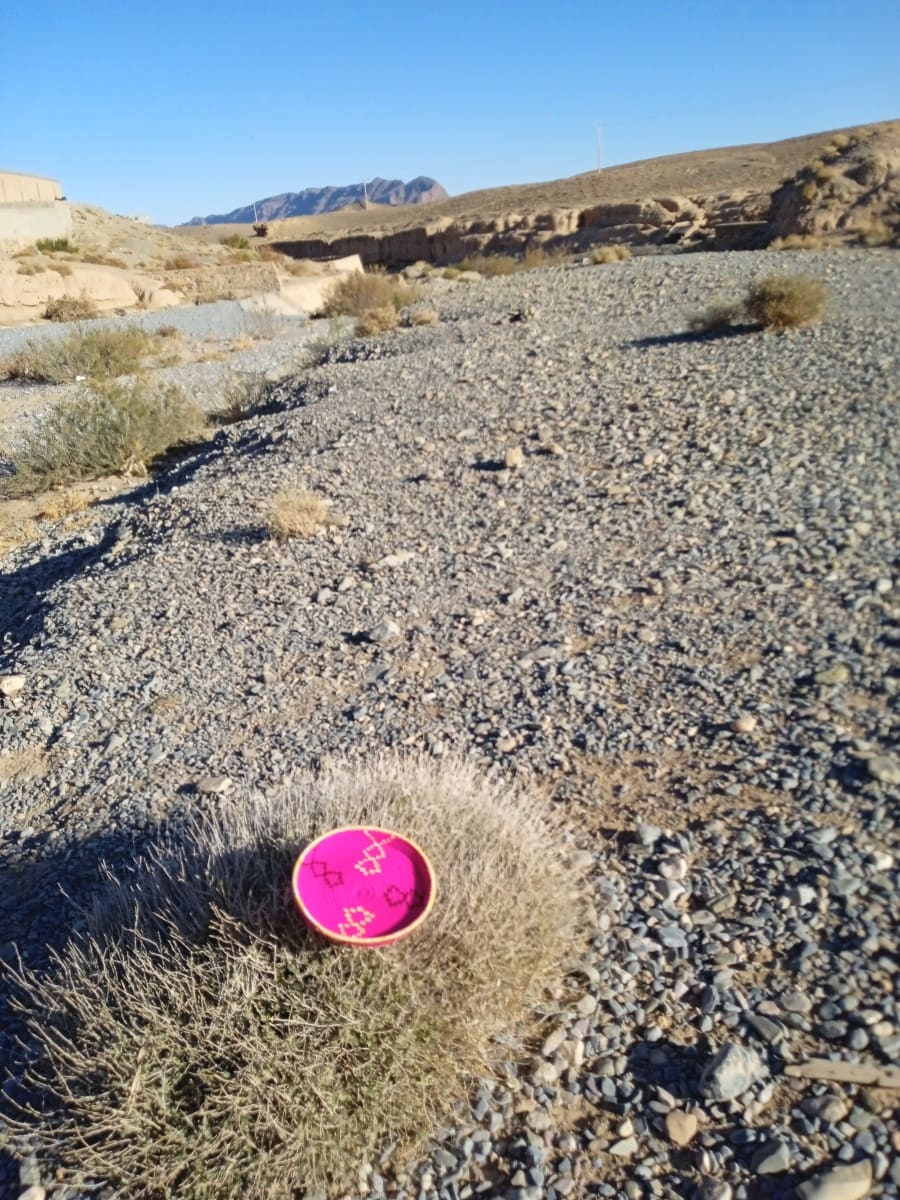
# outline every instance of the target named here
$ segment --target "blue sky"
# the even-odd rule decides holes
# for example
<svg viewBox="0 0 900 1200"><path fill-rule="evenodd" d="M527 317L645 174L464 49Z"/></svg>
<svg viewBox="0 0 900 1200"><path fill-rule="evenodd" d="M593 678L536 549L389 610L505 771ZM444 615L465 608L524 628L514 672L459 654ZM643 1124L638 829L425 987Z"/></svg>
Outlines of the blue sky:
<svg viewBox="0 0 900 1200"><path fill-rule="evenodd" d="M4 0L0 35L0 168L59 177L69 198L168 224L227 210L274 193L371 178L433 175L453 194L477 188L558 178L596 166L597 124L602 122L605 164L720 145L769 140L900 116L900 2L896 0L755 0L751 4L623 2L418 0L246 4L118 0Z"/></svg>

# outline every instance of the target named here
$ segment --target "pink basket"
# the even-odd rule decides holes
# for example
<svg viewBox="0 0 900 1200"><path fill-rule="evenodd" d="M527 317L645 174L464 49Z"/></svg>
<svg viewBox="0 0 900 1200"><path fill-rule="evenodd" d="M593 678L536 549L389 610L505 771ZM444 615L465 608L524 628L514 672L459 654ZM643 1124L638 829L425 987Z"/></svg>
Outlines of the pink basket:
<svg viewBox="0 0 900 1200"><path fill-rule="evenodd" d="M425 920L435 901L434 873L426 855L413 842L389 830L352 826L331 831L314 840L297 859L293 874L293 892L304 918L312 928L333 942L383 947L409 935Z"/></svg>

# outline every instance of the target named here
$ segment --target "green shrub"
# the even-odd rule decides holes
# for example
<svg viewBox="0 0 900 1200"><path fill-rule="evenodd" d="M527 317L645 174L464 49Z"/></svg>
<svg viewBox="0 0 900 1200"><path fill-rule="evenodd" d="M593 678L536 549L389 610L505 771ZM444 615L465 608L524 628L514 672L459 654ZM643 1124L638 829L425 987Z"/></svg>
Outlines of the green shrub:
<svg viewBox="0 0 900 1200"><path fill-rule="evenodd" d="M820 280L804 276L785 276L781 277L768 277L755 282L750 287L746 303L746 313L751 320L769 329L784 329L808 324L820 318L824 311L827 294L826 285Z"/></svg>
<svg viewBox="0 0 900 1200"><path fill-rule="evenodd" d="M95 378L110 378L138 371L144 359L156 349L157 341L138 326L128 326L122 329L104 328L78 331L58 340L31 340L19 351L0 363L0 379L53 383L72 381L79 375Z"/></svg>
<svg viewBox="0 0 900 1200"><path fill-rule="evenodd" d="M235 233L222 238L221 244L234 250L247 250L251 247L247 237Z"/></svg>
<svg viewBox="0 0 900 1200"><path fill-rule="evenodd" d="M174 386L159 388L140 380L128 385L107 381L84 386L75 397L50 408L35 424L24 429L6 452L15 466L15 474L0 477L0 497L29 495L53 486L125 471L145 471L148 464L175 445L199 437L206 425L203 413Z"/></svg>
<svg viewBox="0 0 900 1200"><path fill-rule="evenodd" d="M73 253L77 253L79 248L66 237L59 238L48 238L38 239L35 243L37 250L46 253L64 252Z"/></svg>
<svg viewBox="0 0 900 1200"><path fill-rule="evenodd" d="M82 1172L128 1197L245 1200L296 1196L317 1189L353 1190L359 1168L393 1144L408 1152L418 1148L475 1078L515 1052L511 1039L572 947L575 912L562 843L533 794L485 780L466 763L385 758L296 780L289 790L205 806L130 870L117 870L51 973L38 977L16 972L22 1013L39 1053L24 1080L41 1095L40 1111L24 1117L31 1140L61 1163L60 1178ZM326 830L357 823L402 832L427 852L437 879L437 903L414 935L382 951L329 945L306 932L291 896L291 867L301 847Z"/></svg>

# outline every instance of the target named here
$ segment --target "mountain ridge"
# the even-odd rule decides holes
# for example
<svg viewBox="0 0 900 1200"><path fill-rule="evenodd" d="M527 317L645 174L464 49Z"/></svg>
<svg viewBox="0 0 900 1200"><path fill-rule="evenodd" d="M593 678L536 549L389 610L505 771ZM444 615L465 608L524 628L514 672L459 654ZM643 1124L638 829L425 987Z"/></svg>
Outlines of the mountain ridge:
<svg viewBox="0 0 900 1200"><path fill-rule="evenodd" d="M261 199L223 214L211 214L204 217L195 217L184 224L191 226L214 224L245 224L332 212L355 205L362 207L368 202L376 205L393 206L430 203L448 198L446 190L433 177L419 176L405 183L398 179L388 180L377 176L367 183L304 189L298 192L287 192Z"/></svg>

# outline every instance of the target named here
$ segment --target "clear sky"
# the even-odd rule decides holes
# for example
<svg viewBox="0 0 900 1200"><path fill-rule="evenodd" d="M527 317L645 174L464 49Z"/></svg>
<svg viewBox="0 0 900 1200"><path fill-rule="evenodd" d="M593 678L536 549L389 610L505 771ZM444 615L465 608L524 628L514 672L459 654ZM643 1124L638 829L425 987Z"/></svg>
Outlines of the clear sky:
<svg viewBox="0 0 900 1200"><path fill-rule="evenodd" d="M238 3L234 0L3 0L0 24L0 168L58 177L68 198L172 224L285 191L383 177L435 176L450 192L559 178L596 167L597 125L601 124L605 165L668 153L786 137L900 116L900 0L754 0L750 3L575 0L416 0Z"/></svg>

